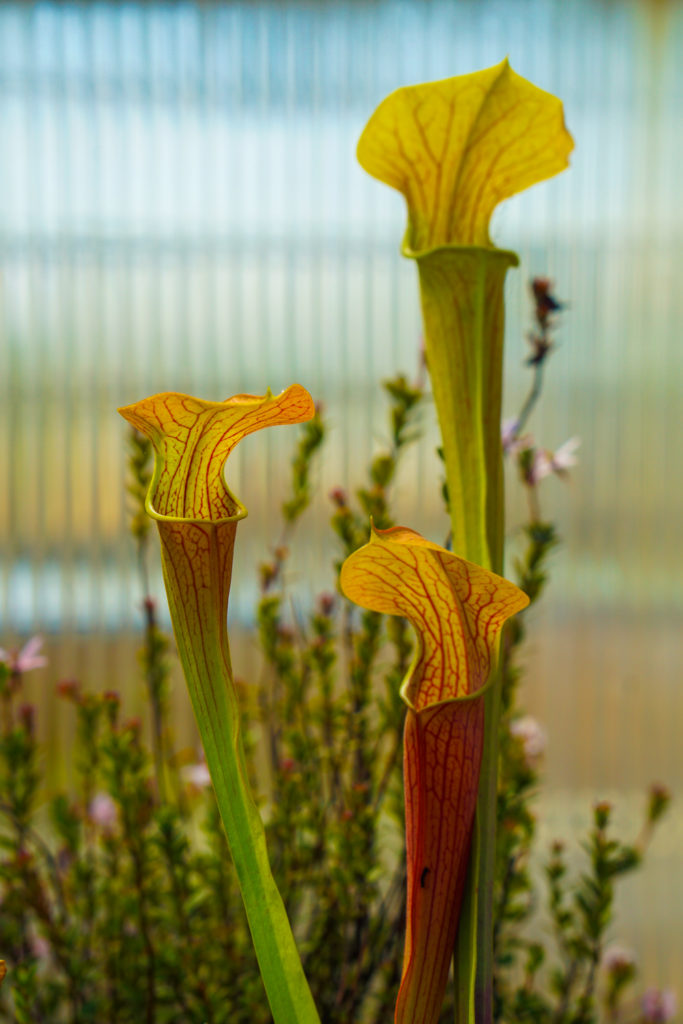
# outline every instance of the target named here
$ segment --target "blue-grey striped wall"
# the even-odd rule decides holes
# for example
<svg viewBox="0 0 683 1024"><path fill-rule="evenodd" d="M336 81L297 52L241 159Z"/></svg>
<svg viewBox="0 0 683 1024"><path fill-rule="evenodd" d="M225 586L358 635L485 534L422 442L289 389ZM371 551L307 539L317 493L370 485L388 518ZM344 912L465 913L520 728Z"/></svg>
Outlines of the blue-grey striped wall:
<svg viewBox="0 0 683 1024"><path fill-rule="evenodd" d="M570 171L509 201L495 215L493 238L523 258L508 287L506 414L517 411L528 383L524 337L530 315L526 284L531 274L549 274L568 303L549 370L544 404L530 425L538 440L551 449L573 435L582 437L581 464L568 483L547 481L542 501L566 540L553 563L553 589L537 618L528 698L551 732L548 777L561 785L639 787L655 776L682 783L677 622L681 611L680 543L683 502L680 419L683 213L680 205L683 7L672 0L408 0L284 3L0 3L0 296L0 537L0 644L41 629L55 652L80 632L112 636L137 624L139 591L125 514L122 404L167 388L214 398L300 382L325 404L332 435L319 474L320 498L305 524L292 584L303 607L316 587L333 587L325 491L358 482L361 468L386 435L378 381L400 369L416 372L420 329L415 270L397 255L405 217L402 198L365 175L354 161L355 140L378 100L400 84L471 71L510 57L514 69L563 98L576 145ZM293 431L279 430L249 438L231 460L230 483L252 512L241 529L232 606L236 622L248 623L256 587L255 563L277 537L277 513ZM439 500L432 410L426 410L424 448L408 459L395 494L401 520L440 540L447 528ZM676 945L649 943L649 967L672 979ZM510 479L511 527L524 513Z"/></svg>
<svg viewBox="0 0 683 1024"><path fill-rule="evenodd" d="M681 161L681 76L673 58L683 22L680 5L594 2L448 3L0 4L0 120L4 152L0 193L3 329L1 376L3 535L10 541L3 573L3 616L7 629L120 626L132 617L122 490L122 428L114 407L158 389L186 390L213 397L301 380L326 404L334 431L324 480L345 482L367 454L383 430L376 381L399 368L414 371L420 332L414 270L396 255L405 217L401 197L367 177L354 162L355 140L376 102L398 84L475 69L510 55L514 68L562 97L577 146L571 171L507 203L496 216L496 241L520 251L524 262L509 284L507 412L513 412L524 388L525 281L531 273L549 272L569 302L536 433L550 448L576 432L582 437L582 466L569 489L549 484L547 501L561 516L570 554L558 568L567 599L664 610L680 590L669 566L681 504L680 466L675 473L677 388L683 358L677 329L683 300L672 279L683 223L675 176ZM273 488L266 476L292 438L252 438L240 462L244 497L255 509ZM405 515L438 529L438 490L422 476L418 504L405 480Z"/></svg>

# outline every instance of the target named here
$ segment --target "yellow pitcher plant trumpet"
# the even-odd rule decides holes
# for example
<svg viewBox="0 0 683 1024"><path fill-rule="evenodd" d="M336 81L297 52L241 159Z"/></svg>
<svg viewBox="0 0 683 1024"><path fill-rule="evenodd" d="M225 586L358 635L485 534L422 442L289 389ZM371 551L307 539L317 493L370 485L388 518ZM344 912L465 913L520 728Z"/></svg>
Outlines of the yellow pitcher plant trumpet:
<svg viewBox="0 0 683 1024"><path fill-rule="evenodd" d="M502 552L501 530L502 484L500 425L504 315L503 290L506 269L519 263L515 253L495 248L489 237L489 220L500 201L565 169L574 143L564 126L561 102L515 73L507 61L476 73L398 89L382 102L368 121L357 146L358 161L370 174L405 194L409 220L401 251L418 262L426 351L442 436L449 492L454 549L476 562L500 571Z"/></svg>
<svg viewBox="0 0 683 1024"><path fill-rule="evenodd" d="M561 101L514 73L507 61L475 73L398 89L380 104L362 132L357 151L359 162L373 176L404 193L409 217L401 251L417 261L424 326L426 356L441 433L454 549L464 557L499 574L503 572L503 471L500 433L504 320L504 284L507 270L518 263L516 253L495 248L489 236L489 221L498 202L565 169L574 142L565 128ZM486 728L472 878L468 893L470 925L457 952L459 1019L471 1024L476 1002L476 1024L490 1024L492 1017L492 897L497 765L497 733L500 710L499 687L495 679L486 697Z"/></svg>

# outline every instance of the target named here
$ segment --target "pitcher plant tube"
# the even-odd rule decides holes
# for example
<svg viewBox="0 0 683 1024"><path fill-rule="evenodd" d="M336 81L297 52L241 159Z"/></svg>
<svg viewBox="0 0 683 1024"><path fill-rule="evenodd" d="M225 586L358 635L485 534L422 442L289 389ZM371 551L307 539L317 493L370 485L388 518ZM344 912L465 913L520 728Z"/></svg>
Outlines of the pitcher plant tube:
<svg viewBox="0 0 683 1024"><path fill-rule="evenodd" d="M408 223L402 246L403 254L417 261L424 326L426 356L442 438L453 549L471 561L502 574L504 526L502 450L500 436L504 318L504 283L507 269L519 263L516 253L495 248L489 236L489 220L498 202L565 169L574 142L565 128L561 101L516 74L506 60L492 68L444 80L402 88L389 95L373 113L358 142L357 156L365 171L404 194L408 209ZM455 957L476 987L477 1024L489 1024L492 1013L492 891L500 688L495 680L486 697L486 735L476 836L474 875L469 891L470 914L476 917L476 956L469 938Z"/></svg>
<svg viewBox="0 0 683 1024"><path fill-rule="evenodd" d="M396 1024L436 1024L440 1017L466 877L484 738L484 697L499 632L505 620L528 604L528 597L512 583L451 553L404 526L373 531L370 542L347 558L341 570L341 586L346 596L366 609L406 617L416 629L418 642L415 657L400 691L407 708L404 735L404 773L407 863L407 920L402 976L395 1013Z"/></svg>
<svg viewBox="0 0 683 1024"><path fill-rule="evenodd" d="M238 395L223 402L211 402L172 392L159 394L120 409L121 415L153 442L156 464L146 500L146 511L156 521L160 536L163 573L176 642L241 891L264 984L275 1024L320 1024L300 962L283 903L271 873L262 821L250 789L240 730L240 715L231 664L227 630L227 614L237 522L248 514L224 483L223 468L229 453L244 436L269 425L300 423L314 416L314 404L306 389L294 384L277 396Z"/></svg>
<svg viewBox="0 0 683 1024"><path fill-rule="evenodd" d="M481 565L502 571L502 468L500 436L504 315L503 290L507 268L518 264L517 254L494 247L489 236L489 222L494 209L502 200L565 169L574 143L565 128L561 101L514 73L507 61L476 73L398 89L384 100L371 117L360 138L357 151L359 162L367 172L403 193L408 206L408 224L402 247L403 255L417 260L427 356L442 437L452 524L453 549Z"/></svg>

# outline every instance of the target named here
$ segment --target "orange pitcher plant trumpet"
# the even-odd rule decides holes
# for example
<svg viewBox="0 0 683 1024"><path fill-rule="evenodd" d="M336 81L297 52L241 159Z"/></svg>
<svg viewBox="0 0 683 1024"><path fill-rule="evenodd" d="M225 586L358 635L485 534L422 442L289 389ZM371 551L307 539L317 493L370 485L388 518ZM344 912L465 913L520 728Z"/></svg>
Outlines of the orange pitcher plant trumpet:
<svg viewBox="0 0 683 1024"><path fill-rule="evenodd" d="M400 692L408 708L404 733L404 769L407 859L407 916L403 969L395 1016L396 1024L437 1024L441 1011L467 870L484 737L484 698L499 633L505 620L529 604L527 596L512 583L452 553L404 527L373 531L370 542L347 558L341 570L341 585L346 596L366 609L406 617L417 631L418 647Z"/></svg>
<svg viewBox="0 0 683 1024"><path fill-rule="evenodd" d="M276 1024L320 1024L300 962L283 903L270 871L263 825L249 785L240 730L240 715L232 672L227 629L227 613L237 523L248 513L227 487L222 473L228 455L243 437L266 426L299 423L314 416L314 404L307 390L294 384L277 396L237 395L223 402L210 402L174 392L158 394L118 410L122 416L152 441L156 464L146 500L146 512L156 520L160 535L163 573L176 642L240 887L265 987Z"/></svg>

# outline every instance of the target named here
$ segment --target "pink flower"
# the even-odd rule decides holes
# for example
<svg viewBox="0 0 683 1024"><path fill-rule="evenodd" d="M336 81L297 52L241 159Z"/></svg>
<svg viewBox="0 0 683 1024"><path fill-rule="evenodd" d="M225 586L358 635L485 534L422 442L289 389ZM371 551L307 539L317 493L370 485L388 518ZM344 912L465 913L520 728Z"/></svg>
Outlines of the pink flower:
<svg viewBox="0 0 683 1024"><path fill-rule="evenodd" d="M535 443L532 436L528 434L518 435L519 426L519 422L515 417L504 420L501 426L501 437L503 454L512 456L517 454L522 451L530 450L534 448Z"/></svg>
<svg viewBox="0 0 683 1024"><path fill-rule="evenodd" d="M9 651L0 648L0 662L3 662L12 674L22 674L36 668L42 668L48 664L46 657L39 653L43 643L42 637L36 635L27 641L20 651L13 650Z"/></svg>
<svg viewBox="0 0 683 1024"><path fill-rule="evenodd" d="M636 957L633 951L625 947L614 944L605 950L602 957L602 967L609 974L621 978L627 976L632 976L636 966Z"/></svg>
<svg viewBox="0 0 683 1024"><path fill-rule="evenodd" d="M203 760L197 763L185 766L182 771L183 776L189 784L198 789L202 789L211 785L211 777L207 765Z"/></svg>
<svg viewBox="0 0 683 1024"><path fill-rule="evenodd" d="M677 1001L676 994L671 990L659 990L655 988L649 988L643 995L641 1002L644 1024L664 1024L673 1018L677 1010Z"/></svg>
<svg viewBox="0 0 683 1024"><path fill-rule="evenodd" d="M550 453L542 449L535 449L531 455L530 462L525 474L526 482L531 486L535 486L544 478L549 475L552 471L550 460Z"/></svg>
<svg viewBox="0 0 683 1024"><path fill-rule="evenodd" d="M113 799L107 793L98 793L93 797L88 808L88 814L92 822L107 830L112 830L117 821L117 808Z"/></svg>
<svg viewBox="0 0 683 1024"><path fill-rule="evenodd" d="M501 427L501 438L504 455L511 451L516 440L516 436L519 426L519 422L517 418L513 417L503 421Z"/></svg>
<svg viewBox="0 0 683 1024"><path fill-rule="evenodd" d="M32 952L37 959L46 959L50 956L51 950L50 943L42 936L37 934L31 935L30 943Z"/></svg>
<svg viewBox="0 0 683 1024"><path fill-rule="evenodd" d="M581 442L578 437L573 437L568 440L555 451L550 460L550 470L560 476L565 475L569 468L577 464L578 460L575 453Z"/></svg>
<svg viewBox="0 0 683 1024"><path fill-rule="evenodd" d="M568 440L553 453L544 449L535 449L530 466L526 474L526 480L532 486L537 484L544 478L553 473L561 477L566 477L570 467L576 465L578 460L575 454L576 450L581 443L579 438L575 437Z"/></svg>
<svg viewBox="0 0 683 1024"><path fill-rule="evenodd" d="M524 757L528 766L533 766L544 753L547 745L547 734L538 721L531 716L527 715L513 720L510 725L510 734L521 742Z"/></svg>

